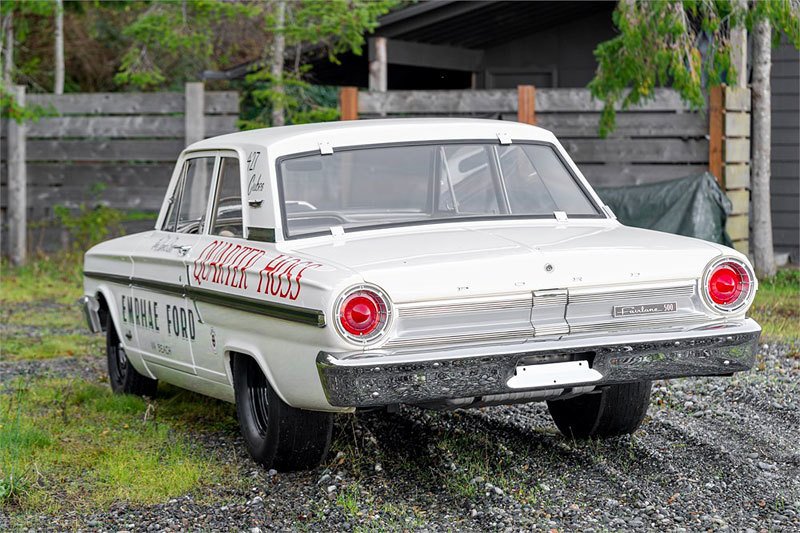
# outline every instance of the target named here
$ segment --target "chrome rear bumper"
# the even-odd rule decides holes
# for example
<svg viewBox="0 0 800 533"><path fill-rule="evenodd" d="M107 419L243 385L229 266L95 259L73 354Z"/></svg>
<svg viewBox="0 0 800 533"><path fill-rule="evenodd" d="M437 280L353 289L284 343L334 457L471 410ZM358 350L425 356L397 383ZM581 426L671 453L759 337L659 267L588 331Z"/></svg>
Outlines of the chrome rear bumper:
<svg viewBox="0 0 800 533"><path fill-rule="evenodd" d="M751 368L757 351L761 328L754 320L746 319L740 321L669 333L653 333L542 341L502 346L489 346L403 353L362 352L342 354L319 352L316 365L330 405L342 407L369 407L403 403L423 403L449 399L476 398L538 390L561 389L567 392L572 388L681 377L727 375Z"/></svg>

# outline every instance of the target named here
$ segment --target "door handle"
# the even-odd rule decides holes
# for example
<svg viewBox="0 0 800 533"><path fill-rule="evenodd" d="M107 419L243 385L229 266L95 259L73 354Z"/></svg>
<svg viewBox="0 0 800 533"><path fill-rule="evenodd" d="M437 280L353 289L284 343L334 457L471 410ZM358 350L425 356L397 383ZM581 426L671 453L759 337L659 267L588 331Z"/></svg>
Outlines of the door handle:
<svg viewBox="0 0 800 533"><path fill-rule="evenodd" d="M186 255L192 247L191 245L173 245L172 248L178 251L178 254L182 256Z"/></svg>
<svg viewBox="0 0 800 533"><path fill-rule="evenodd" d="M130 341L132 338L133 337L131 332L129 331L128 330L125 334L125 337Z"/></svg>

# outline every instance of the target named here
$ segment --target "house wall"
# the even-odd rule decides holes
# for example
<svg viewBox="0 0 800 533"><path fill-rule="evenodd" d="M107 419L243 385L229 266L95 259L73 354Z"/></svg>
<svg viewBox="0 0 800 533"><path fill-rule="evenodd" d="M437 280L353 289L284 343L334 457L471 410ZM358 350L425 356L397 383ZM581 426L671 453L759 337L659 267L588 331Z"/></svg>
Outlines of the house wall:
<svg viewBox="0 0 800 533"><path fill-rule="evenodd" d="M790 251L793 263L800 263L800 53L790 45L784 44L773 51L773 58L771 82L772 88L772 173L771 190L774 248L778 251Z"/></svg>
<svg viewBox="0 0 800 533"><path fill-rule="evenodd" d="M538 87L566 87L571 88L584 87L593 78L596 68L596 63L593 52L598 43L611 39L615 34L611 17L595 14L543 31L537 31L528 36L520 38L486 50L484 58L484 70L479 78L479 88L513 88L520 84L532 84Z"/></svg>

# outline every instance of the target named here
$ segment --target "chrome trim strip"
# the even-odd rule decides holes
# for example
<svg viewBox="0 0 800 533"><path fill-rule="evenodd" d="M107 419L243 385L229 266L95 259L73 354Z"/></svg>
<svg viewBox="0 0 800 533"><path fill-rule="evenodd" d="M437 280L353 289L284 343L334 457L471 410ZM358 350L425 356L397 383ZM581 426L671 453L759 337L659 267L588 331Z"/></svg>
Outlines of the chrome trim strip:
<svg viewBox="0 0 800 533"><path fill-rule="evenodd" d="M518 340L522 341L526 339L533 338L534 334L533 328L506 331L479 333L466 333L462 334L405 338L397 338L389 340L384 346L386 348L405 348L423 346L437 346L470 343L486 343Z"/></svg>
<svg viewBox="0 0 800 533"><path fill-rule="evenodd" d="M629 289L606 291L596 291L570 290L569 299L569 305L575 305L594 303L613 303L621 300L644 299L674 297L690 297L694 295L695 291L695 283L669 287L659 287L636 289Z"/></svg>
<svg viewBox="0 0 800 533"><path fill-rule="evenodd" d="M616 319L613 321L593 322L584 324L578 323L570 323L570 333L607 332L638 330L650 328L665 329L670 327L687 326L704 322L709 321L709 317L705 316L669 316L659 315L629 320Z"/></svg>
<svg viewBox="0 0 800 533"><path fill-rule="evenodd" d="M395 304L400 318L415 318L424 317L446 313L476 313L499 310L525 309L531 307L533 300L530 291L523 294L513 294L501 296L489 297L462 298L432 302L430 301Z"/></svg>
<svg viewBox="0 0 800 533"><path fill-rule="evenodd" d="M370 407L402 403L423 403L441 400L468 399L475 401L494 395L521 391L508 385L518 367L523 366L534 372L536 363L545 365L567 361L585 361L602 376L589 382L559 382L555 388L562 389L591 385L595 386L692 376L728 375L752 368L762 328L750 318L700 329L658 334L638 334L552 341L529 342L508 346L423 351L407 354L387 354L381 351L338 354L319 352L317 366L323 388L331 405L345 407ZM548 385L524 390L549 390L555 387Z"/></svg>
<svg viewBox="0 0 800 533"><path fill-rule="evenodd" d="M265 316L311 325L322 328L326 325L325 317L323 311L294 306L238 295L231 295L212 290L145 279L97 272L84 271L84 277L100 280L188 297L193 300L258 314Z"/></svg>

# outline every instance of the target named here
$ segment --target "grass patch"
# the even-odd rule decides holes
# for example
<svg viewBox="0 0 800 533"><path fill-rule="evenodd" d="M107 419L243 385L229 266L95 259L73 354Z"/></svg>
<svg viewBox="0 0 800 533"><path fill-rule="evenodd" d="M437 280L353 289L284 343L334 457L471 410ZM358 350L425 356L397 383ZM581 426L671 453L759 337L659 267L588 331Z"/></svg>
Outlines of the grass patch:
<svg viewBox="0 0 800 533"><path fill-rule="evenodd" d="M442 474L445 485L452 494L471 499L484 492L493 492L493 489L486 487L487 481L523 504L535 504L538 498L538 487L535 483L531 486L527 463L521 466L515 462L510 454L504 452L504 447L491 436L481 433L473 433L465 434L453 432L442 436L436 443L436 447L441 455L450 465L450 471Z"/></svg>
<svg viewBox="0 0 800 533"><path fill-rule="evenodd" d="M773 278L760 280L759 289L754 303L749 313L763 327L763 336L768 339L773 339L785 341L800 341L800 269L794 268L787 268L779 271Z"/></svg>
<svg viewBox="0 0 800 533"><path fill-rule="evenodd" d="M0 265L0 301L3 305L39 301L49 301L72 305L82 293L82 254L59 254L51 257L43 256L22 267L11 267L5 260Z"/></svg>
<svg viewBox="0 0 800 533"><path fill-rule="evenodd" d="M335 498L334 503L345 516L354 521L358 522L354 528L354 532L367 532L398 531L412 529L418 529L424 525L414 509L404 504L387 502L376 496L358 482L345 485Z"/></svg>
<svg viewBox="0 0 800 533"><path fill-rule="evenodd" d="M49 333L45 330L38 330L35 335L22 334L12 331L5 335L0 350L0 360L8 361L31 360L35 359L39 360L78 355L102 355L104 348L104 338L99 335L93 335L89 332L74 334L57 334Z"/></svg>
<svg viewBox="0 0 800 533"><path fill-rule="evenodd" d="M76 254L63 254L49 258L43 256L24 267L12 268L5 262L0 263L0 353L0 360L12 361L34 359L45 359L76 355L100 355L103 351L103 340L101 336L91 335L86 329L85 321L76 301L82 293L81 257Z"/></svg>
<svg viewBox="0 0 800 533"><path fill-rule="evenodd" d="M153 504L218 482L226 475L229 462L213 457L209 451L194 447L186 435L189 430L235 424L230 405L171 387L163 387L156 403L149 403L138 397L113 395L107 386L83 381L48 379L28 382L17 381L0 394L0 506L12 513L58 513L70 508L86 511L103 509L113 502L125 501L137 504Z"/></svg>

